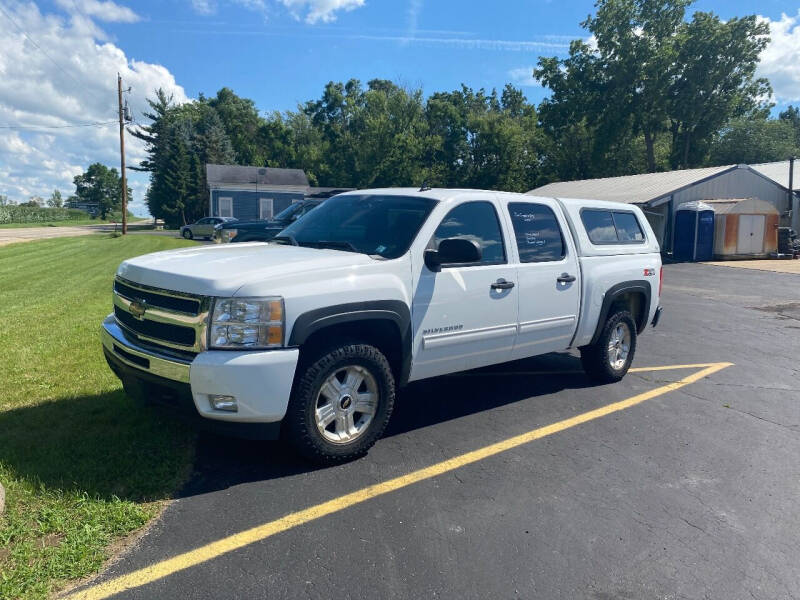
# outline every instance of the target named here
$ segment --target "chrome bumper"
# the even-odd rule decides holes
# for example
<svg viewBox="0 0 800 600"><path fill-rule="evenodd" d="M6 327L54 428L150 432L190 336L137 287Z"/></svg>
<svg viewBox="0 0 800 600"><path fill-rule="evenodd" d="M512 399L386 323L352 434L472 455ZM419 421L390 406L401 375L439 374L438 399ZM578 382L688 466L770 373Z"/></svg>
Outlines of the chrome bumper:
<svg viewBox="0 0 800 600"><path fill-rule="evenodd" d="M118 359L129 367L160 377L183 383L189 383L190 362L159 354L135 344L125 337L113 314L110 314L103 322L101 332L103 346Z"/></svg>

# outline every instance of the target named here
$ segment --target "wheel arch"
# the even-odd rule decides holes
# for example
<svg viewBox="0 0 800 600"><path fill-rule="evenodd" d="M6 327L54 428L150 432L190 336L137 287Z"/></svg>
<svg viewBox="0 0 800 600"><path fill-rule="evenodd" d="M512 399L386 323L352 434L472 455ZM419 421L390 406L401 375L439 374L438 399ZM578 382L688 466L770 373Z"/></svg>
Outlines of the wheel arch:
<svg viewBox="0 0 800 600"><path fill-rule="evenodd" d="M305 352L324 345L329 345L331 340L337 337L358 339L375 346L382 351L389 361L398 385L402 386L407 383L411 365L411 319L409 307L401 301L393 300L380 300L343 304L320 308L303 313L295 320L287 345L300 348L301 361Z"/></svg>
<svg viewBox="0 0 800 600"><path fill-rule="evenodd" d="M632 280L619 283L613 286L605 293L595 331L590 344L596 343L602 332L607 319L614 306L623 305L632 313L637 329L637 333L641 333L646 326L649 313L652 294L651 283L645 280Z"/></svg>

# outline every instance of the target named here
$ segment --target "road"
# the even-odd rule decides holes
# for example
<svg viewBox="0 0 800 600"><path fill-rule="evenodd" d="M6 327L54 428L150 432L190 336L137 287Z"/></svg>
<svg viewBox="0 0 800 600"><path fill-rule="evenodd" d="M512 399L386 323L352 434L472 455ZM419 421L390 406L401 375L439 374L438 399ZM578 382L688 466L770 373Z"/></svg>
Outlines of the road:
<svg viewBox="0 0 800 600"><path fill-rule="evenodd" d="M583 376L575 356L553 355L413 384L401 393L389 431L365 458L339 467L314 469L296 459L277 443L258 443L203 436L191 480L146 537L82 592L107 598L117 581L129 586L118 598L554 598L627 599L650 598L794 598L800 589L800 395L797 361L800 323L800 276L690 264L666 266L663 322L640 338L635 367L725 362L735 363L681 388L667 385L698 371L699 367L631 373L618 385L594 386ZM299 511L532 430L555 424L548 434L363 501L346 495L333 512L315 518ZM225 547L234 534L258 527L251 541L235 549ZM610 414L602 409L627 398L643 399ZM600 416L575 424L567 419L600 410ZM260 526L275 521L284 524L273 531Z"/></svg>
<svg viewBox="0 0 800 600"><path fill-rule="evenodd" d="M15 243L33 241L43 239L89 235L95 233L110 233L120 228L112 224L101 224L99 225L67 226L48 227L0 228L0 246ZM179 237L176 231L144 229L134 225L129 227L129 235L158 235L170 237ZM212 242L204 240L197 240L201 243L207 244Z"/></svg>

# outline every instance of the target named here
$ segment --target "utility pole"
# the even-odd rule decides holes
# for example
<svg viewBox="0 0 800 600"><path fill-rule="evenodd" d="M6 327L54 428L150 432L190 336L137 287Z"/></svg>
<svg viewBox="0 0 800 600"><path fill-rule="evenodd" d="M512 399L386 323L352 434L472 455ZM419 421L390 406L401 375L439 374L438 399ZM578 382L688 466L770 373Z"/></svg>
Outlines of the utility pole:
<svg viewBox="0 0 800 600"><path fill-rule="evenodd" d="M127 234L127 184L125 160L124 137L124 121L122 95L122 82L120 74L118 72L118 99L119 121L120 149L121 176L122 198L122 235Z"/></svg>

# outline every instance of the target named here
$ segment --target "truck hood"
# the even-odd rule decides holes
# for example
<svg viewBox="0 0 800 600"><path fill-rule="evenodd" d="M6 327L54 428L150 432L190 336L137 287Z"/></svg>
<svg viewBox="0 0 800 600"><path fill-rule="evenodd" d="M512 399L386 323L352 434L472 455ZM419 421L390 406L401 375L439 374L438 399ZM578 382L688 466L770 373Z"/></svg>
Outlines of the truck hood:
<svg viewBox="0 0 800 600"><path fill-rule="evenodd" d="M194 247L148 254L124 261L118 269L117 274L125 279L144 285L202 295L231 296L243 285L278 278L285 280L287 276L300 277L307 280L310 274L373 263L374 259L362 254L337 250L308 248L255 242Z"/></svg>

